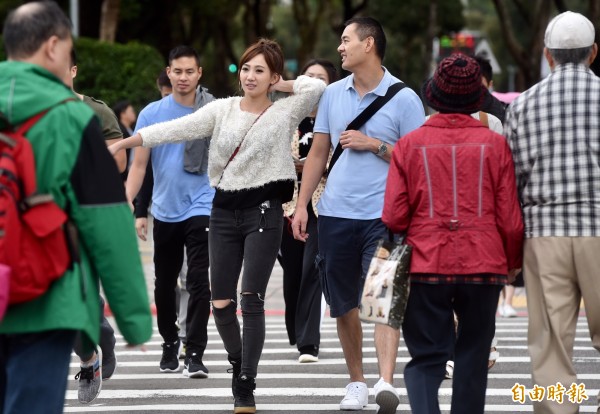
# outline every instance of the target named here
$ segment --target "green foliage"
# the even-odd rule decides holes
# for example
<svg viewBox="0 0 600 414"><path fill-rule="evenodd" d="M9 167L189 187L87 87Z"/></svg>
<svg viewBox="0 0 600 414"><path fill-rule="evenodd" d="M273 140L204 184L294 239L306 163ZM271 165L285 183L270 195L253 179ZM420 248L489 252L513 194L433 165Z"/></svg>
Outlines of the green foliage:
<svg viewBox="0 0 600 414"><path fill-rule="evenodd" d="M103 100L110 106L122 99L129 99L138 110L150 102L160 98L156 88L156 78L165 66L165 61L159 52L151 46L133 42L126 44L110 44L87 38L80 38L75 41L77 56L78 73L73 85L77 92Z"/></svg>
<svg viewBox="0 0 600 414"><path fill-rule="evenodd" d="M415 90L419 91L422 83L430 74L430 57L426 55L427 30L430 23L429 12L430 2L419 0L407 0L400 2L393 0L370 1L368 8L368 13L380 21L387 35L387 44L386 55L383 63L390 72L402 80ZM460 0L446 0L438 2L437 18L435 22L436 36L443 34L461 30L464 26L463 7Z"/></svg>
<svg viewBox="0 0 600 414"><path fill-rule="evenodd" d="M77 92L102 100L110 106L119 101L125 99L131 101L135 108L139 110L149 103L160 98L156 85L156 78L166 65L164 59L157 50L150 46L132 42L125 44L110 44L87 38L80 38L75 41L77 57L78 72L74 82L74 87ZM0 51L0 61L7 59L3 47ZM0 35L0 44L2 44L2 39Z"/></svg>

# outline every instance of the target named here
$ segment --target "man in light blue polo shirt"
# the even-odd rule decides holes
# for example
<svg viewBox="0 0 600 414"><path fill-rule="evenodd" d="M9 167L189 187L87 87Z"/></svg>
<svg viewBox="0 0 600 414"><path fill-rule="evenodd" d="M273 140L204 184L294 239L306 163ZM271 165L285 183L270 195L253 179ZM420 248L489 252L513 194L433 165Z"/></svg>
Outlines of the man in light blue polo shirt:
<svg viewBox="0 0 600 414"><path fill-rule="evenodd" d="M425 117L423 105L417 95L409 88L402 89L358 130L346 130L348 124L379 96L385 95L389 86L398 82L381 64L385 53L386 39L381 25L371 17L353 18L347 22L338 50L342 58L342 67L353 74L328 86L320 101L314 131L313 145L304 166L303 179L293 223L294 236L300 240L306 240L307 205L325 169L330 149L340 142L344 151L329 174L324 193L319 203L319 257L323 291L330 306L331 317L336 318L339 338L343 349L350 378L345 397L340 404L340 410L360 410L368 404L368 391L362 365L362 330L358 314L360 296L369 264L379 239L386 236L387 230L381 219L385 188L391 152L396 140L422 125ZM386 325L377 324L375 328L375 343L381 378L374 387L380 414L395 413L399 400L398 395L392 384L400 332Z"/></svg>

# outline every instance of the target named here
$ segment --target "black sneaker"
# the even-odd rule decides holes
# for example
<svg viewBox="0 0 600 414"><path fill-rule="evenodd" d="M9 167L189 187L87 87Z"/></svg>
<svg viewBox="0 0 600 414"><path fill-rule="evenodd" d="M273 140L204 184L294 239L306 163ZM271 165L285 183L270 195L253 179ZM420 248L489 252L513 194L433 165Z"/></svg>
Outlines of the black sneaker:
<svg viewBox="0 0 600 414"><path fill-rule="evenodd" d="M178 372L180 368L178 356L180 344L180 340L173 342L165 342L162 344L163 352L162 357L160 363L160 372Z"/></svg>
<svg viewBox="0 0 600 414"><path fill-rule="evenodd" d="M238 357L238 359L233 359L230 357L228 357L228 361L232 364L232 368L227 369L227 373L232 373L232 391L235 399L236 388L235 385L237 379L241 373L241 361Z"/></svg>
<svg viewBox="0 0 600 414"><path fill-rule="evenodd" d="M249 414L256 413L256 409L254 395L253 393L256 387L254 378L250 378L245 375L241 375L235 382L234 401L234 414Z"/></svg>
<svg viewBox="0 0 600 414"><path fill-rule="evenodd" d="M183 376L190 378L208 378L208 370L203 364L200 356L196 352L190 351L186 356L184 363L184 367Z"/></svg>

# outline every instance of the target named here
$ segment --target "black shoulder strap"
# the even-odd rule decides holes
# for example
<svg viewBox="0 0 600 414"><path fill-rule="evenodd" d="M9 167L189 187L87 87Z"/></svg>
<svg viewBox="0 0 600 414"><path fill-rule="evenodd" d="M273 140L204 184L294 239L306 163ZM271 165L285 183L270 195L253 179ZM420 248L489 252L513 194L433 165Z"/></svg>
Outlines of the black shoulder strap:
<svg viewBox="0 0 600 414"><path fill-rule="evenodd" d="M403 82L399 82L390 86L384 96L379 96L352 121L345 130L357 130L361 127L398 92L406 86ZM333 153L326 175L330 172L340 156L343 150L342 146L338 143Z"/></svg>

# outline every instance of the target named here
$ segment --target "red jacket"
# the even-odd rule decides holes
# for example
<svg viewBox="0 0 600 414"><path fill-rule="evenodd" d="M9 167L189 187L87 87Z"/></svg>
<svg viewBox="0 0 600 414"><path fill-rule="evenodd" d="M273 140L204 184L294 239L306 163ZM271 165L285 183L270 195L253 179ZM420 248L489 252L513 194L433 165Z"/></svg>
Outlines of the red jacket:
<svg viewBox="0 0 600 414"><path fill-rule="evenodd" d="M510 149L504 137L490 130L479 121L468 115L454 114L438 114L433 116L420 128L401 138L394 148L388 176L382 220L394 232L407 231L406 243L413 246L411 272L450 275L462 275L488 273L507 274L508 270L522 266L523 223L517 192L513 161Z"/></svg>

